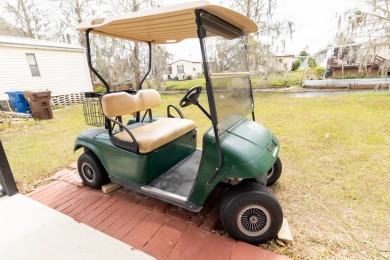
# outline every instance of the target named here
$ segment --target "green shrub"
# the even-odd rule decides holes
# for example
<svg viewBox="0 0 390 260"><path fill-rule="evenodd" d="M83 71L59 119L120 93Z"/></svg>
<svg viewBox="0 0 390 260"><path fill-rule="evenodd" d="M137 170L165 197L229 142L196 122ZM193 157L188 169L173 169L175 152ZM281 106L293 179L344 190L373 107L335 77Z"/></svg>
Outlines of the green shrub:
<svg viewBox="0 0 390 260"><path fill-rule="evenodd" d="M363 78L365 77L360 77L356 75L343 75L339 76L334 76L331 78L336 79L354 79L359 78Z"/></svg>
<svg viewBox="0 0 390 260"><path fill-rule="evenodd" d="M315 59L311 57L309 57L308 62L308 64L311 69L315 69L315 68L317 65Z"/></svg>
<svg viewBox="0 0 390 260"><path fill-rule="evenodd" d="M325 68L321 66L315 66L314 71L315 69L315 73L317 77L318 78L322 78L324 74L325 70Z"/></svg>
<svg viewBox="0 0 390 260"><path fill-rule="evenodd" d="M299 59L295 60L292 64L292 69L290 70L294 71L298 69L301 63L301 61L302 60Z"/></svg>
<svg viewBox="0 0 390 260"><path fill-rule="evenodd" d="M296 79L294 80L290 80L288 83L289 86L300 86L301 84L301 79Z"/></svg>
<svg viewBox="0 0 390 260"><path fill-rule="evenodd" d="M309 56L309 53L303 50L303 52L302 50L299 54L299 56Z"/></svg>
<svg viewBox="0 0 390 260"><path fill-rule="evenodd" d="M271 86L278 87L285 87L287 85L285 80L276 80L272 82L271 81Z"/></svg>
<svg viewBox="0 0 390 260"><path fill-rule="evenodd" d="M106 92L106 88L103 86L99 86L95 88L95 92L101 93Z"/></svg>

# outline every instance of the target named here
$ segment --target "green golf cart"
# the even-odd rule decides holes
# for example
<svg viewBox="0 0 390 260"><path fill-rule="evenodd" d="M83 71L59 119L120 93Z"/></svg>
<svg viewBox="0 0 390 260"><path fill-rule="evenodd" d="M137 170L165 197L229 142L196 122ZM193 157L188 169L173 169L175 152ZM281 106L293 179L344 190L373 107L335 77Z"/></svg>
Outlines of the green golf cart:
<svg viewBox="0 0 390 260"><path fill-rule="evenodd" d="M101 118L100 122L103 127L91 129L80 133L75 142L75 150L83 148L84 152L78 159L78 169L81 177L88 187L99 188L110 181L130 189L184 208L194 212L201 210L203 204L218 183L233 180L229 190L225 193L220 205L220 219L224 228L233 238L255 244L269 241L277 235L281 227L283 219L282 209L276 198L267 190L266 186L275 183L281 174L282 166L278 157L279 143L276 137L265 127L255 122L254 104L246 53L245 35L258 31L256 24L251 20L237 12L205 1L198 1L126 14L115 17L101 18L81 23L78 29L85 32L89 67L107 88L107 92L101 95L93 94L88 96L84 112L86 117L92 114ZM186 93L179 103L181 108L193 105L197 106L211 122L211 126L203 136L202 150L197 148L197 129L194 121L185 117L179 108L174 105L168 105L166 117L154 117L151 110L161 105L160 93L152 89L142 89L142 83L151 70L151 44L173 44L189 38L198 38L202 57L205 80L205 86L195 86ZM149 48L149 69L140 84L135 90L117 91L110 91L110 86L94 68L91 61L90 33L147 43ZM218 53L218 46L222 41L230 52L224 55L230 59L222 59ZM201 94L207 94L208 109L201 105L199 99ZM126 122L125 117L133 113L137 116Z"/></svg>

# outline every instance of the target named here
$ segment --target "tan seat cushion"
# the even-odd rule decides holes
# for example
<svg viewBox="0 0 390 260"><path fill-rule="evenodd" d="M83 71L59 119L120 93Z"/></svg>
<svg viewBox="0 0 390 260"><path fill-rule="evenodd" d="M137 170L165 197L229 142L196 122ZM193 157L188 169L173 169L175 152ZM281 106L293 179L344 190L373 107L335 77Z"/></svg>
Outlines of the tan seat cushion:
<svg viewBox="0 0 390 260"><path fill-rule="evenodd" d="M125 92L120 92L110 93L103 96L101 102L102 106L102 110L105 116L109 117L113 117L120 116L128 114L135 112L142 111L156 107L161 104L161 99L160 95L156 90L152 89L148 89L144 90L140 90L134 95L129 94Z"/></svg>
<svg viewBox="0 0 390 260"><path fill-rule="evenodd" d="M139 152L143 154L148 153L174 140L196 128L195 124L192 120L175 118L162 118L149 124L136 128L130 130L134 136L138 143L139 147ZM114 137L126 142L132 143L133 141L130 135L126 131L122 131L115 134Z"/></svg>

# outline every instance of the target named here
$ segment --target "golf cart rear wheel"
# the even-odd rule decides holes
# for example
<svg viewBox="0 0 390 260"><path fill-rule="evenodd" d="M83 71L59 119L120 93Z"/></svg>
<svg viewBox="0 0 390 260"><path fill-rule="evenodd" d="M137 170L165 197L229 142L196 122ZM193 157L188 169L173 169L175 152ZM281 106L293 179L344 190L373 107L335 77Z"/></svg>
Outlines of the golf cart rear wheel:
<svg viewBox="0 0 390 260"><path fill-rule="evenodd" d="M282 171L282 164L280 158L278 157L274 164L271 168L267 173L267 186L271 186L272 185L280 178ZM262 184L261 179L254 178L255 181Z"/></svg>
<svg viewBox="0 0 390 260"><path fill-rule="evenodd" d="M107 173L97 157L92 151L87 151L80 156L78 160L78 169L80 176L85 184L89 187L96 189L100 189L102 185L109 183L109 179Z"/></svg>
<svg viewBox="0 0 390 260"><path fill-rule="evenodd" d="M228 192L221 202L220 217L223 226L230 236L238 240L253 244L265 243L275 238L277 235L282 225L283 219L283 213L280 205L276 198L262 186L254 183L242 183Z"/></svg>

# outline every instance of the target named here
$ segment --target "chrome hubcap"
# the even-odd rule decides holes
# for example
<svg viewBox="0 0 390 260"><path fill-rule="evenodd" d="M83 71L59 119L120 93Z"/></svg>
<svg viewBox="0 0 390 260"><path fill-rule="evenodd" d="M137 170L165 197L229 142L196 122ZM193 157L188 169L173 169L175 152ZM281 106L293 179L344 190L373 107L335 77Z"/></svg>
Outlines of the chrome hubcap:
<svg viewBox="0 0 390 260"><path fill-rule="evenodd" d="M84 163L82 166L82 170L83 174L89 181L93 181L95 177L94 171L93 171L92 167L88 164Z"/></svg>
<svg viewBox="0 0 390 260"><path fill-rule="evenodd" d="M237 224L240 231L247 235L252 236L258 236L263 234L269 229L271 222L270 214L266 209L258 205L249 205L241 210L238 215Z"/></svg>
<svg viewBox="0 0 390 260"><path fill-rule="evenodd" d="M270 167L272 168L267 172L267 179L271 178L271 177L274 173L274 166Z"/></svg>

